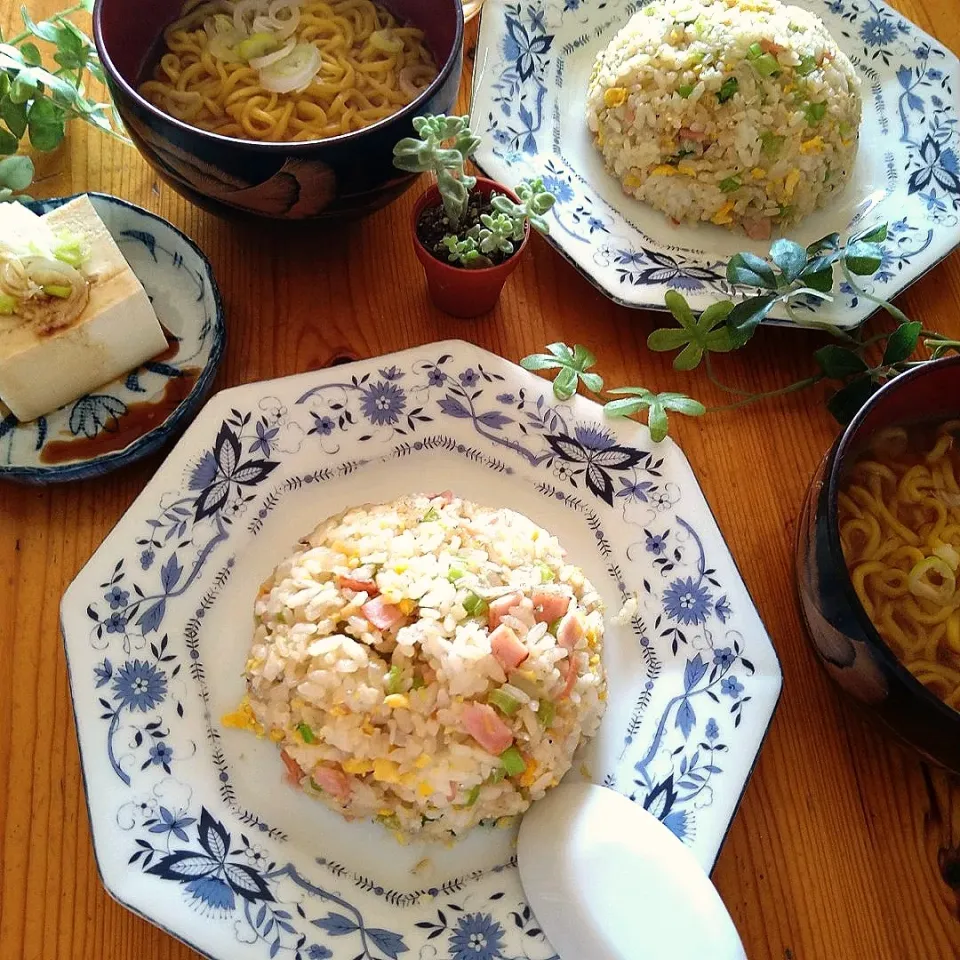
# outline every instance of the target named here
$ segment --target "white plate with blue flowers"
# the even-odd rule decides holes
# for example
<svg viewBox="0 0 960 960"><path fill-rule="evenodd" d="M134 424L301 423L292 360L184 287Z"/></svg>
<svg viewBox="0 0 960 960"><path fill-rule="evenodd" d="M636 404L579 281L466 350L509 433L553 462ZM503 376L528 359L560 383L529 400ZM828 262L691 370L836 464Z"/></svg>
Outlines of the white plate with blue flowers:
<svg viewBox="0 0 960 960"><path fill-rule="evenodd" d="M0 478L45 485L96 477L131 463L159 449L182 429L207 395L222 357L225 344L223 308L211 265L193 241L163 218L117 197L90 192L90 200L136 276L141 281L166 332L169 346L166 352L120 378L46 416L22 424L0 403ZM75 198L69 197L30 202L27 206L41 215Z"/></svg>
<svg viewBox="0 0 960 960"><path fill-rule="evenodd" d="M664 309L664 295L670 288L681 290L696 311L734 292L725 279L725 264L741 249L765 256L768 246L710 224L673 226L661 213L626 195L605 168L589 137L584 117L586 87L596 56L643 3L600 0L487 0L482 16L471 109L474 129L484 137L475 159L487 175L507 184L538 175L558 200L550 215L550 242L600 291L625 306ZM960 157L958 143L960 64L956 56L880 0L795 0L797 5L818 14L855 65L863 82L864 108L859 155L850 183L829 210L818 211L791 230L791 238L806 245L835 231L845 236L856 227L887 223L889 228L881 267L864 286L872 297L891 299L960 245ZM816 319L851 328L865 320L878 306L842 284L831 303L817 306Z"/></svg>
<svg viewBox="0 0 960 960"><path fill-rule="evenodd" d="M554 532L596 585L612 615L635 592L640 605L630 624L609 623L604 655L610 683L608 707L599 736L583 758L583 771L650 810L690 846L705 869L714 863L774 711L782 682L778 659L686 460L672 440L653 445L645 427L632 421L607 422L599 405L580 397L560 404L546 381L470 344L452 341L328 370L226 390L211 399L156 475L66 592L62 622L96 857L107 888L119 901L216 960L401 960L546 960L554 955L524 899L514 859L514 830L478 830L455 846L400 845L378 825L345 822L321 804L281 784L282 765L276 746L219 723L241 698L256 587L304 532L349 504L387 500L425 487L452 488L463 497L519 510Z"/></svg>

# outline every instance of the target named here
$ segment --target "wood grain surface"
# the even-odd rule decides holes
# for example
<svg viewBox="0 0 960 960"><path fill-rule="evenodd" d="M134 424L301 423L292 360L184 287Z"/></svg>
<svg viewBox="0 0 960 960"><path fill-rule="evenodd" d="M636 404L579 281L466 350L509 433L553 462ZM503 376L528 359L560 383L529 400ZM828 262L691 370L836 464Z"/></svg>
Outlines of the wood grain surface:
<svg viewBox="0 0 960 960"><path fill-rule="evenodd" d="M867 723L834 689L815 662L803 631L795 594L793 559L795 528L806 485L837 430L816 390L696 422L676 423L675 435L689 457L779 653L786 681L780 708L713 875L753 960L946 960L960 956L960 787ZM430 307L405 226L416 190L365 221L338 228L244 227L226 223L195 209L159 181L135 151L74 123L63 148L39 161L41 197L96 190L117 194L167 217L196 240L210 257L225 297L229 344L217 388L316 369L340 357L367 357L457 335L514 360L554 340L590 344L608 381L689 391L710 404L725 401L700 372L684 376L644 346L653 317L614 306L537 237L493 314L472 322L456 322ZM195 953L112 901L101 886L93 858L58 619L60 594L157 468L159 455L100 480L42 489L0 483L0 956L12 960L186 960ZM750 389L771 388L808 374L817 335L772 329L718 365L722 378ZM960 337L960 256L956 253L902 296L900 307L927 325ZM953 50L960 50L960 10L956 0L897 0L897 7ZM0 0L0 25L6 31L18 17L16 0ZM52 0L33 0L34 17L56 10ZM467 84L477 31L467 33Z"/></svg>

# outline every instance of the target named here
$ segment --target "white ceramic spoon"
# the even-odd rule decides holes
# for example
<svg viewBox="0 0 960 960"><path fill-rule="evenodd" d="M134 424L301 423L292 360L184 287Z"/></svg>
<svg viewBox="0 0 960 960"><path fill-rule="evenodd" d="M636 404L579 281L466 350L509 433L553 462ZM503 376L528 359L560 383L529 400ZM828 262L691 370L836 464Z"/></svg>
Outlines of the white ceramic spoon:
<svg viewBox="0 0 960 960"><path fill-rule="evenodd" d="M747 960L741 941L722 900L690 850L654 816L615 791L587 783L562 784L532 806L521 822L518 845L518 865L525 893L542 929L562 960Z"/></svg>

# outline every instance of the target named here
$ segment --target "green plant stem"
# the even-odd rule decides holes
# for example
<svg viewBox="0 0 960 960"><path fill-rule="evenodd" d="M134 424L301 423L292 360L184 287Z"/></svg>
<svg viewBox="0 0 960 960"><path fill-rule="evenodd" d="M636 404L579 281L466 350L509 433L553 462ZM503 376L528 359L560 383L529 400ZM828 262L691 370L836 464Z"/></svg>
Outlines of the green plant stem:
<svg viewBox="0 0 960 960"><path fill-rule="evenodd" d="M936 349L960 349L960 341L949 339L940 334L925 330L921 332L921 338L928 344L933 343Z"/></svg>
<svg viewBox="0 0 960 960"><path fill-rule="evenodd" d="M62 19L84 10L84 5L80 3L57 13L54 19ZM6 41L9 45L15 46L32 36L29 29Z"/></svg>
<svg viewBox="0 0 960 960"><path fill-rule="evenodd" d="M901 324L910 322L908 317L894 305L888 301L870 294L857 283L847 265L845 260L840 260L842 271L847 282L851 288L856 294L881 307L893 317Z"/></svg>
<svg viewBox="0 0 960 960"><path fill-rule="evenodd" d="M705 355L705 368L708 379L712 384L727 393L741 397L739 401L730 404L713 407L709 407L707 412L716 412L734 410L768 398L784 395L804 389L826 379L825 374L818 374L776 390L758 393L747 391L732 387L721 382L714 374L711 359L709 353Z"/></svg>
<svg viewBox="0 0 960 960"><path fill-rule="evenodd" d="M725 392L736 396L745 397L751 397L756 396L752 392L729 386L723 383L715 376L711 356L709 352L704 355L705 369L709 381L716 387Z"/></svg>
<svg viewBox="0 0 960 960"><path fill-rule="evenodd" d="M839 327L826 321L819 321L815 319L805 319L797 317L791 312L791 318L795 325L803 329L807 329L827 333L846 343L858 346L862 343L857 338Z"/></svg>
<svg viewBox="0 0 960 960"><path fill-rule="evenodd" d="M825 374L817 374L813 376L776 390L755 394L750 394L743 399L734 403L706 408L708 413L728 412L742 408L759 401L786 395L806 389L826 379Z"/></svg>

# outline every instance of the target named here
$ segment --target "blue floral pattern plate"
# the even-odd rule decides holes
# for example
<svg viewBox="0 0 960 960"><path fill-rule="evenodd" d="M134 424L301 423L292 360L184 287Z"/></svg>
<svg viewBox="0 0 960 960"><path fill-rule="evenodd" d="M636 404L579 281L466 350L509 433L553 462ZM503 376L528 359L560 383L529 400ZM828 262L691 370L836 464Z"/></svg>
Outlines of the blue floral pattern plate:
<svg viewBox="0 0 960 960"><path fill-rule="evenodd" d="M113 196L91 193L90 200L146 291L168 335L169 349L135 371L46 416L23 425L0 403L0 478L43 484L97 477L152 453L184 427L207 393L223 355L225 335L220 295L208 260L191 240L165 220L148 211ZM70 197L32 202L29 207L41 215L75 198Z"/></svg>
<svg viewBox="0 0 960 960"><path fill-rule="evenodd" d="M117 899L209 956L223 960L406 960L545 960L554 956L523 897L515 863L512 830L480 829L454 846L400 845L377 824L350 823L281 782L282 764L274 744L222 726L219 719L240 701L256 588L306 530L350 504L391 499L413 490L450 488L466 498L519 509L554 532L600 590L611 616L604 653L610 684L608 708L598 737L574 769L644 805L689 845L705 868L713 865L778 700L782 674L774 651L686 460L672 440L653 445L644 425L606 421L598 404L580 397L558 404L548 382L467 343L447 341L383 358L224 391L209 402L141 495L72 584L62 603L62 622L95 850L104 883ZM611 619L631 594L639 599L635 616L622 626Z"/></svg>
<svg viewBox="0 0 960 960"><path fill-rule="evenodd" d="M550 241L582 274L610 298L626 306L663 309L666 290L681 289L697 311L732 292L724 277L726 262L741 249L765 256L769 246L710 224L673 226L662 214L623 193L618 181L607 173L587 131L584 113L586 87L596 56L643 3L600 0L487 0L482 16L471 111L475 127L484 137L476 159L488 176L512 186L524 177L539 176L559 200L550 215ZM859 154L851 182L830 209L816 212L791 230L791 238L806 244L835 231L845 234L857 226L888 222L890 231L881 268L865 287L871 297L892 298L960 244L960 161L958 139L960 65L956 56L880 0L796 0L798 5L819 15L855 65L863 82L864 110ZM843 326L857 326L877 305L843 285L833 303L817 306L816 317Z"/></svg>

